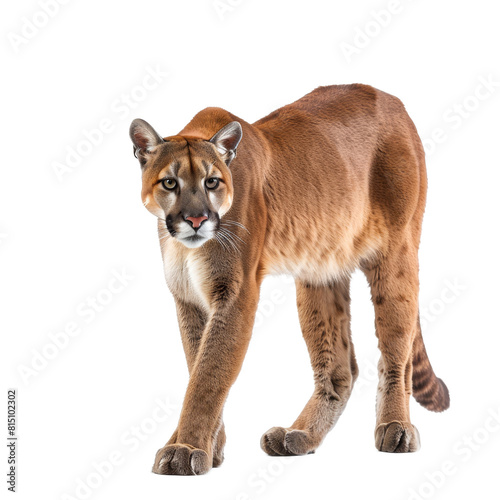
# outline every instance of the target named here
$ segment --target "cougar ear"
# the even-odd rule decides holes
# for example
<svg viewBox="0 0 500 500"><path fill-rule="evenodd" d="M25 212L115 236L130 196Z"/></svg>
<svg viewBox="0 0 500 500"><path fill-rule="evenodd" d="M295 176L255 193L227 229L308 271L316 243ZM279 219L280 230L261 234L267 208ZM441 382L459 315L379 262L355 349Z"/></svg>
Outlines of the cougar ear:
<svg viewBox="0 0 500 500"><path fill-rule="evenodd" d="M129 134L130 132L130 137L134 145L134 155L141 160L141 157L148 152L152 148L164 142L165 142L153 128L149 123L141 119L135 119L131 124Z"/></svg>
<svg viewBox="0 0 500 500"><path fill-rule="evenodd" d="M218 151L222 156L227 165L235 158L238 145L242 137L242 128L239 122L233 121L228 124L218 131L209 141L214 144Z"/></svg>

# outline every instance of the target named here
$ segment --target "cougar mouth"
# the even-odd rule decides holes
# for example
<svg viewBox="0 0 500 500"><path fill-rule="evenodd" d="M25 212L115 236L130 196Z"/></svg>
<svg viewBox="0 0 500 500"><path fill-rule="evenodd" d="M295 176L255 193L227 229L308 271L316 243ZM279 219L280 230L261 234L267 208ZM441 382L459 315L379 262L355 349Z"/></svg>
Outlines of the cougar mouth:
<svg viewBox="0 0 500 500"><path fill-rule="evenodd" d="M208 241L209 238L202 236L198 234L193 235L177 239L184 244L186 246L190 248L195 248L200 246L207 241Z"/></svg>
<svg viewBox="0 0 500 500"><path fill-rule="evenodd" d="M199 228L193 228L187 221L182 221L176 225L173 234L171 233L177 240L189 248L195 248L199 247L209 240L214 237L216 231L218 226L218 221L208 220Z"/></svg>

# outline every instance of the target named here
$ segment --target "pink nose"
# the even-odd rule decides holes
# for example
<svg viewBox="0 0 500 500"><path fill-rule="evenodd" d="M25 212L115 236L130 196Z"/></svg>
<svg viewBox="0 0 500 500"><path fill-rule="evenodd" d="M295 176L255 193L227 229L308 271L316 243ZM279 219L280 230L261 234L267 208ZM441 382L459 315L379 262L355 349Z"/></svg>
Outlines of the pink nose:
<svg viewBox="0 0 500 500"><path fill-rule="evenodd" d="M192 224L193 228L198 228L201 226L202 222L208 219L209 218L205 216L202 216L198 217L186 217L186 220L190 221Z"/></svg>

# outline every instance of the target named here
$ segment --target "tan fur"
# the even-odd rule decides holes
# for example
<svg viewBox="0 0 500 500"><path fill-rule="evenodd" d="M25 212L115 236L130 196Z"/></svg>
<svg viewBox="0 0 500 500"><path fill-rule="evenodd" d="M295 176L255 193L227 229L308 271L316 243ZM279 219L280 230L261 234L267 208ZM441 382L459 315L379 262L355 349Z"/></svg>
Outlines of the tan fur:
<svg viewBox="0 0 500 500"><path fill-rule="evenodd" d="M449 397L445 385L435 377L425 352L418 320L418 250L426 193L426 175L423 149L415 128L399 100L366 85L320 87L298 101L276 111L252 125L217 107L201 111L178 135L162 139L142 120L132 122L131 136L143 170L143 203L157 217L167 283L176 300L178 317L190 378L178 426L168 444L157 453L153 471L162 474L201 474L222 462L225 437L221 413L229 390L238 375L249 342L263 278L270 273L291 273L296 280L300 323L311 359L316 389L300 415L290 427L274 427L264 434L260 445L270 455L298 455L313 452L335 424L346 405L358 373L350 331L349 274L358 267L364 271L370 284L376 315L376 330L381 352L375 439L378 450L394 452L415 451L419 445L418 431L410 422L409 403L412 386L419 403L437 412L449 407ZM189 211L190 217L206 216L205 229L194 235L185 218ZM221 180L217 189L209 190L206 183L213 175ZM173 178L177 187L172 192L159 180Z"/></svg>

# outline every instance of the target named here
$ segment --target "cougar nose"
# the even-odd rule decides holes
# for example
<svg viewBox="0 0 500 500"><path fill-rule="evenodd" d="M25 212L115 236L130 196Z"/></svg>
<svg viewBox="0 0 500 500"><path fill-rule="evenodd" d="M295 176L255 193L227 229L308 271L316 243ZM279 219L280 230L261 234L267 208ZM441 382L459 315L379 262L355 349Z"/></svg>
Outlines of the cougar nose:
<svg viewBox="0 0 500 500"><path fill-rule="evenodd" d="M208 219L208 217L206 216L201 216L197 217L185 217L185 220L191 222L193 228L198 229L204 221Z"/></svg>

